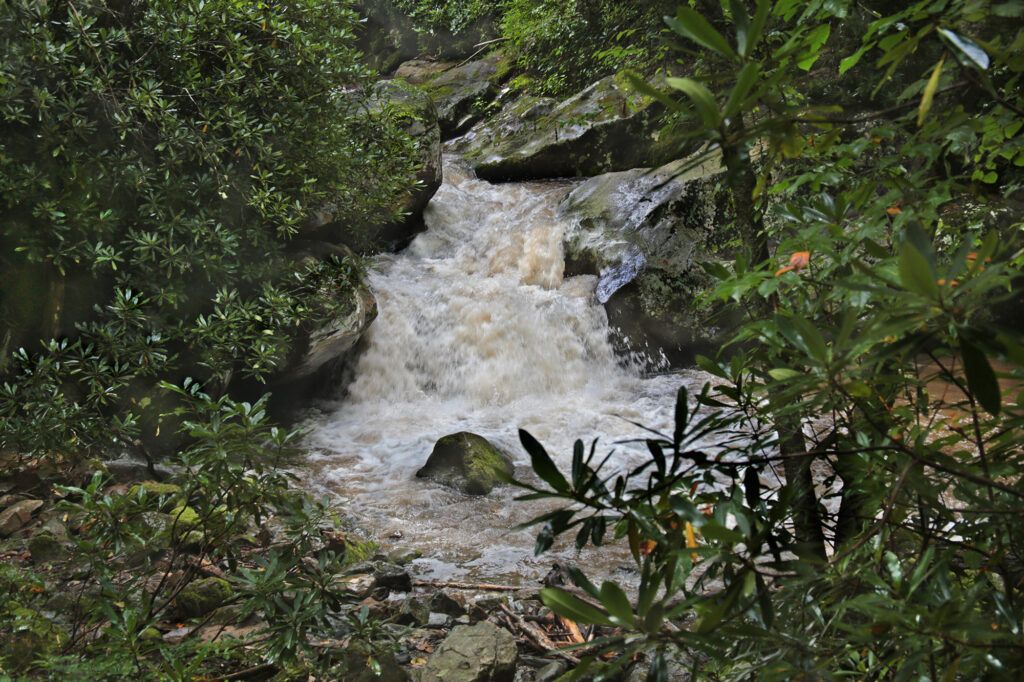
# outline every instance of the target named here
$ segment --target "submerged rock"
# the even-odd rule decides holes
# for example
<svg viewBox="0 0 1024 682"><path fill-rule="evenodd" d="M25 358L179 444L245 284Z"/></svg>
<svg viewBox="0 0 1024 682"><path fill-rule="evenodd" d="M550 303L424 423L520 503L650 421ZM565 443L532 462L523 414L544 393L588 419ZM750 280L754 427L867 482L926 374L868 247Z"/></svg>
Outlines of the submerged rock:
<svg viewBox="0 0 1024 682"><path fill-rule="evenodd" d="M662 107L655 101L635 92L619 76L608 76L562 102L546 97L525 96L511 103L497 116L478 125L452 145L452 151L461 152L480 178L493 181L504 181L592 175L666 162L679 155L683 139L660 131Z"/></svg>
<svg viewBox="0 0 1024 682"><path fill-rule="evenodd" d="M435 651L422 671L421 682L511 682L514 678L518 653L515 638L508 632L489 622L483 622L468 626L456 626Z"/></svg>
<svg viewBox="0 0 1024 682"><path fill-rule="evenodd" d="M491 443L481 436L466 431L442 437L436 444L425 465L415 474L419 478L425 478L459 490L469 495L483 495L488 493L502 481L502 475L511 476L513 472L513 466L508 457L494 447Z"/></svg>
<svg viewBox="0 0 1024 682"><path fill-rule="evenodd" d="M727 220L727 194L722 188L723 170L717 157L698 163L687 158L655 169L641 168L598 176L583 183L567 196L559 210L575 225L565 237L566 275L591 274L599 276L596 295L606 309L619 351L643 352L666 360L675 366L691 363L696 354L718 346L729 323L722 310L698 307L696 297L711 284L701 263L720 259L717 253L727 239L719 226Z"/></svg>

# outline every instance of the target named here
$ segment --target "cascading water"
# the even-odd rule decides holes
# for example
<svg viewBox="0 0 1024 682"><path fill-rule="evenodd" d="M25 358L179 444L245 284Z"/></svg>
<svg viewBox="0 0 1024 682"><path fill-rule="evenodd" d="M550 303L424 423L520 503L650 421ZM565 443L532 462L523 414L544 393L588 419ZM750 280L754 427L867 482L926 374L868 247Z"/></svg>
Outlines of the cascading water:
<svg viewBox="0 0 1024 682"><path fill-rule="evenodd" d="M401 533L400 545L423 550L417 571L437 577L460 575L533 579L550 567L551 557L532 558L534 531L511 530L537 513L537 507L511 501L517 491L506 487L475 499L414 477L439 437L462 430L482 434L514 458L518 476L530 476L528 459L518 442L517 428L525 428L545 445L559 464L567 468L574 439L601 437L600 452L616 447L616 465L638 462L647 450L642 444L613 445L617 441L645 436L630 420L670 431L675 395L680 383L703 383L698 375L675 374L644 378L636 368L623 365L613 352L605 312L595 299L596 277L564 277L563 235L568 226L556 210L570 183L517 183L493 185L476 179L453 159L446 159L445 180L426 212L428 228L401 254L380 258L369 278L381 311L370 330L346 396L314 421L308 483L341 498L340 503L383 541Z"/></svg>

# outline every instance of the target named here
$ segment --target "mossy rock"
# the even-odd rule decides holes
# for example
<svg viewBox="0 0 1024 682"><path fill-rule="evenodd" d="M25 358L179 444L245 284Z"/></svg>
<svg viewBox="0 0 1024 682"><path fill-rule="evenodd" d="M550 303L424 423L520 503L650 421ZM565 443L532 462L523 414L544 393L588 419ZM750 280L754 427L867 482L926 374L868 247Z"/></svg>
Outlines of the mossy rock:
<svg viewBox="0 0 1024 682"><path fill-rule="evenodd" d="M592 176L604 173L666 163L680 156L690 143L685 141L685 131L667 133L662 128L663 105L636 92L620 76L608 76L566 100L525 96L508 104L500 114L477 125L463 137L451 144L451 151L462 153L480 178L492 181L512 181L577 176Z"/></svg>
<svg viewBox="0 0 1024 682"><path fill-rule="evenodd" d="M416 477L428 479L459 490L469 495L483 495L488 493L505 478L510 477L513 473L513 466L509 458L481 436L466 431L445 436L438 440L424 467L417 472Z"/></svg>
<svg viewBox="0 0 1024 682"><path fill-rule="evenodd" d="M31 559L33 563L51 563L60 560L65 557L67 550L63 543L53 535L49 533L37 533L30 538L27 544Z"/></svg>
<svg viewBox="0 0 1024 682"><path fill-rule="evenodd" d="M197 617L206 615L222 606L233 597L233 591L229 583L224 579L213 577L209 577L192 582L179 592L174 601L176 609L179 615L185 618Z"/></svg>

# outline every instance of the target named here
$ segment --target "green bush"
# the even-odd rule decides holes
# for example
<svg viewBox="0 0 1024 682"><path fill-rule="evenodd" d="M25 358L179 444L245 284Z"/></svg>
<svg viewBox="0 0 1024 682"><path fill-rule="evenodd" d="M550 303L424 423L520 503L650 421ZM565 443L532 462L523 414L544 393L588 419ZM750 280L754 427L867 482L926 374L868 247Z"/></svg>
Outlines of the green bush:
<svg viewBox="0 0 1024 682"><path fill-rule="evenodd" d="M265 3L208 1L142 3L98 0L44 3L17 0L0 6L0 204L5 226L0 242L0 368L4 378L0 447L68 451L131 442L136 414L158 411L154 388L159 379L200 378L220 393L235 374L263 379L283 365L298 327L333 313L319 301L322 286L349 287L355 262L297 266L288 245L301 237L310 211L327 202L336 207L338 222L361 226L390 217L414 182L414 145L388 111L371 115L362 94L370 76L352 46L358 19L346 2ZM59 339L42 349L38 340Z"/></svg>

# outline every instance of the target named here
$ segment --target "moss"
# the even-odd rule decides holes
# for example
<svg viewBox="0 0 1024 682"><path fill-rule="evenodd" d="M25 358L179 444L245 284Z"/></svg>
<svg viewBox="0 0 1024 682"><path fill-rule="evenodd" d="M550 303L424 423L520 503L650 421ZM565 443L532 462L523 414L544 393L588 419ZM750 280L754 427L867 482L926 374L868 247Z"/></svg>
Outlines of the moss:
<svg viewBox="0 0 1024 682"><path fill-rule="evenodd" d="M343 566L350 566L370 559L380 550L380 544L370 539L365 539L351 534L346 536L345 541L345 552Z"/></svg>
<svg viewBox="0 0 1024 682"><path fill-rule="evenodd" d="M139 493L139 489L144 490L147 494L157 496L171 496L181 494L182 488L178 485L153 481L145 481L132 486L128 494L133 496Z"/></svg>
<svg viewBox="0 0 1024 682"><path fill-rule="evenodd" d="M202 616L224 605L233 595L233 591L229 583L225 579L210 577L195 581L186 586L175 598L175 606L180 616L188 618Z"/></svg>

